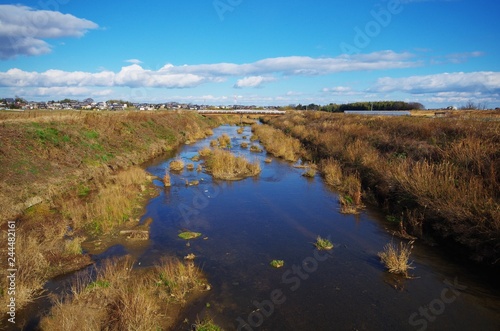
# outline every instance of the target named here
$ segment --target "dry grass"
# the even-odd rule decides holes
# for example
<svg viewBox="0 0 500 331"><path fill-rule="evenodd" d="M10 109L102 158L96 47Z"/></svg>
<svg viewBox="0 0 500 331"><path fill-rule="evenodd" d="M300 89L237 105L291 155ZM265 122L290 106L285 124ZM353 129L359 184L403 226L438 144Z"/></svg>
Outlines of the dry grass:
<svg viewBox="0 0 500 331"><path fill-rule="evenodd" d="M17 218L17 235L18 239L17 256L20 264L18 277L17 308L21 309L24 304L30 301L41 287L49 278L81 268L91 262L89 257L81 254L81 242L86 236L85 229L94 232L104 232L140 213L141 197L146 194L145 189L151 181L142 169L132 167L160 155L189 139L202 138L212 126L217 124L215 119L207 119L188 112L61 112L40 112L23 112L1 119L0 142L0 224ZM4 288L6 278L4 269L0 278L0 285ZM0 299L3 303L7 298L5 293L0 293ZM5 246L1 246L0 253L5 255Z"/></svg>
<svg viewBox="0 0 500 331"><path fill-rule="evenodd" d="M244 149L248 148L248 143L247 142L243 142L240 144L241 148L245 148Z"/></svg>
<svg viewBox="0 0 500 331"><path fill-rule="evenodd" d="M198 152L201 157L207 157L211 155L212 151L213 150L208 147L205 147L198 151Z"/></svg>
<svg viewBox="0 0 500 331"><path fill-rule="evenodd" d="M267 151L273 155L277 157L285 159L285 160L295 162L303 153L301 145L299 140L295 138L289 136L285 134L281 131L274 128L268 125L253 125L252 129L259 138L261 142Z"/></svg>
<svg viewBox="0 0 500 331"><path fill-rule="evenodd" d="M205 281L200 272L192 263L185 263L173 258L165 258L155 267L147 270L135 271L131 257L107 260L102 269L98 271L97 278L91 282L89 276L82 277L74 284L71 295L55 298L55 304L48 315L42 319L40 325L42 330L154 330L168 328L167 320L159 312L168 311L171 304L185 301L188 294L193 291L203 289Z"/></svg>
<svg viewBox="0 0 500 331"><path fill-rule="evenodd" d="M167 172L166 172L164 177L163 178L163 182L165 187L170 187L171 185L171 178L169 173Z"/></svg>
<svg viewBox="0 0 500 331"><path fill-rule="evenodd" d="M261 170L258 160L252 163L242 156L237 156L228 151L215 149L207 160L206 163L207 171L212 174L214 178L228 180L238 180L247 177L258 175Z"/></svg>
<svg viewBox="0 0 500 331"><path fill-rule="evenodd" d="M500 156L498 152L500 144L500 121L489 121L490 114L460 112L446 118L346 116L342 114L291 112L283 117L265 120L271 125L298 138L314 152L314 157L321 160L321 170L326 182L338 189L345 200L352 200L352 205L361 205L362 195L361 183L369 191L373 201L377 202L392 214L422 215L417 220L413 217L403 217L403 225L414 234L421 234L424 228L431 230L435 235L452 239L458 244L468 248L472 259L488 263L500 263L500 170Z"/></svg>
<svg viewBox="0 0 500 331"><path fill-rule="evenodd" d="M343 178L342 173L342 168L340 162L332 158L327 159L322 161L321 166L321 171L325 179L326 183L335 187L340 187Z"/></svg>
<svg viewBox="0 0 500 331"><path fill-rule="evenodd" d="M251 145L250 147L250 151L256 153L261 153L263 151L262 148L261 148L257 145Z"/></svg>
<svg viewBox="0 0 500 331"><path fill-rule="evenodd" d="M316 170L314 168L310 167L308 167L304 173L303 172L302 176L310 178L313 178L316 174Z"/></svg>
<svg viewBox="0 0 500 331"><path fill-rule="evenodd" d="M146 173L142 168L134 167L109 178L107 183L95 192L95 197L92 201L78 200L60 200L62 214L70 220L74 230L85 229L89 230L93 233L106 233L129 219L133 214L138 202L139 195L143 190L148 181L148 177Z"/></svg>
<svg viewBox="0 0 500 331"><path fill-rule="evenodd" d="M231 147L231 139L228 135L224 133L217 139L218 145L221 148L226 148Z"/></svg>
<svg viewBox="0 0 500 331"><path fill-rule="evenodd" d="M178 171L178 172L183 170L184 168L184 162L180 159L176 159L172 161L171 160L169 167L171 171Z"/></svg>
<svg viewBox="0 0 500 331"><path fill-rule="evenodd" d="M392 242L385 245L383 251L378 253L378 257L379 256L389 272L399 274L408 277L408 270L413 269L409 260L413 246L413 242L411 240L408 244L404 244L400 241L399 247Z"/></svg>

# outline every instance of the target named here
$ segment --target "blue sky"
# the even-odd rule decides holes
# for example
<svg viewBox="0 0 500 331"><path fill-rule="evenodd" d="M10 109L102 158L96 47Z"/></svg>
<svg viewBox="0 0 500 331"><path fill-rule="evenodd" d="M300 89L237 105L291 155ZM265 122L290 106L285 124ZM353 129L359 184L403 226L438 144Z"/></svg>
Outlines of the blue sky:
<svg viewBox="0 0 500 331"><path fill-rule="evenodd" d="M498 23L499 3L489 0L317 0L260 1L254 0L119 1L40 0L12 2L0 1L0 97L20 96L30 100L84 99L90 96L96 100L123 99L135 102L162 102L171 101L214 104L280 105L313 103L320 104L386 100L400 100L420 102L429 108L454 105L459 106L471 101L492 107L500 107L500 27Z"/></svg>

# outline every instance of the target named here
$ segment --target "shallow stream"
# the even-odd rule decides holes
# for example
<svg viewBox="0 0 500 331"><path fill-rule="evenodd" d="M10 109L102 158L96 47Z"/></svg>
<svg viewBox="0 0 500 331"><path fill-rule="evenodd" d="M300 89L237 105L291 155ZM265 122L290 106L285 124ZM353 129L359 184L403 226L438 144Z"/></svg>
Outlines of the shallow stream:
<svg viewBox="0 0 500 331"><path fill-rule="evenodd" d="M386 229L390 225L378 211L368 208L358 215L344 215L340 213L338 195L325 184L319 176L311 179L300 176L305 170L296 168L289 163L273 158L271 163L263 162L269 155L251 152L239 146L252 135L248 126L242 134L236 134L237 126L222 126L214 131L214 137L182 148L176 156L191 164L191 158L211 140L225 133L232 137L232 152L260 161L263 171L259 176L233 182L213 180L209 174L187 171L172 175L172 187L165 189L160 181L156 183L161 189L160 195L150 201L144 218L152 217L151 244L139 259L143 265L153 264L161 255L170 254L181 258L190 253L196 254L196 265L203 269L212 285L212 291L190 313L189 320L207 315L227 330L500 330L500 293L498 287L488 275L452 262L441 253L439 248L416 242L412 255L413 262L412 279L407 279L387 273L377 255L389 241L399 242ZM329 238L336 246L330 253L318 252L313 245L318 235ZM162 178L171 160L162 159L149 164L146 170ZM183 230L201 232L203 236L188 243L176 236ZM274 259L285 260L284 268L274 269L268 264ZM186 186L185 181L200 180L200 186Z"/></svg>
<svg viewBox="0 0 500 331"><path fill-rule="evenodd" d="M116 245L94 258L98 262L107 257L130 254L137 258L137 265L144 266L154 265L164 255L182 257L192 253L196 255L195 263L207 276L212 289L179 318L177 330L190 330L190 325L198 318L210 318L226 330L490 330L500 330L500 292L498 281L489 274L450 259L439 248L416 241L414 245L412 279L407 279L387 273L377 255L387 243L400 241L387 230L391 225L378 210L367 207L358 215L344 215L340 213L338 195L328 187L318 175L311 179L301 176L304 171L287 162L272 157L272 163L265 163L266 153L254 153L240 147L241 142L248 141L252 134L247 126L241 135L235 126L223 126L214 130L213 137L179 149L177 154L155 160L146 165L148 171L161 179L173 158L180 157L187 163L199 164L189 160L211 141L226 132L232 139L232 152L260 162L263 172L258 176L238 181L217 181L204 172L188 171L171 175L172 186L166 189L160 180L155 181L161 194L149 201L143 219L152 218L150 241L136 247ZM20 314L25 317L27 330L38 324L33 312L41 313L48 304L48 299L41 299ZM317 251L313 245L318 235L329 239L336 245L330 252ZM75 275L68 275L52 281L46 286L49 291L60 292ZM187 242L177 236L183 230L202 232L201 238ZM273 259L284 260L284 267L276 270L269 265ZM186 186L186 181L199 180L199 186Z"/></svg>

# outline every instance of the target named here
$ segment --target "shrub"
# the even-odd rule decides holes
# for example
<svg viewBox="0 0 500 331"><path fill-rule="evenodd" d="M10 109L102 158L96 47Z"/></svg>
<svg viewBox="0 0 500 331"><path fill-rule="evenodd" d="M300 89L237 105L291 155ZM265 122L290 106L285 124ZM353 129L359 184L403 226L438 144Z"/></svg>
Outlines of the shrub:
<svg viewBox="0 0 500 331"><path fill-rule="evenodd" d="M410 257L413 246L413 241L411 241L404 245L401 241L398 248L393 242L389 243L384 246L384 251L378 253L378 257L379 256L389 272L404 275L402 276L408 277L408 270L413 268L409 262L408 262Z"/></svg>
<svg viewBox="0 0 500 331"><path fill-rule="evenodd" d="M333 248L333 244L327 239L322 238L319 236L318 236L315 244L314 244L318 250L329 250Z"/></svg>
<svg viewBox="0 0 500 331"><path fill-rule="evenodd" d="M182 171L184 168L184 162L180 159L176 159L172 161L171 161L169 166L170 170L175 171Z"/></svg>
<svg viewBox="0 0 500 331"><path fill-rule="evenodd" d="M206 157L211 155L212 151L209 147L205 147L198 151L198 152L201 157Z"/></svg>
<svg viewBox="0 0 500 331"><path fill-rule="evenodd" d="M331 185L335 187L339 187L341 185L343 177L342 176L342 169L340 163L336 160L332 158L327 159L322 161L321 166L321 170L327 184Z"/></svg>
<svg viewBox="0 0 500 331"><path fill-rule="evenodd" d="M171 180L170 176L168 172L166 172L164 177L163 178L163 182L165 187L170 187L171 185Z"/></svg>
<svg viewBox="0 0 500 331"><path fill-rule="evenodd" d="M215 149L207 161L206 165L207 167L207 171L211 173L215 179L236 180L256 175L261 172L260 165L258 161L251 163L245 158L241 156L235 156L232 152Z"/></svg>

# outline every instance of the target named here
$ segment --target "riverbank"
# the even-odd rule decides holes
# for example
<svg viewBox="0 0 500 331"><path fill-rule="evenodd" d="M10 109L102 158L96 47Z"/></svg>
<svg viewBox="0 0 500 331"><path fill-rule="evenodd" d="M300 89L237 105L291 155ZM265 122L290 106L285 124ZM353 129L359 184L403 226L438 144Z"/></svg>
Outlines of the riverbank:
<svg viewBox="0 0 500 331"><path fill-rule="evenodd" d="M451 243L453 247L459 247L468 258L484 265L497 267L500 260L500 160L498 149L500 145L500 122L482 118L479 113L475 116L444 118L385 117L359 116L318 112L292 112L278 119L268 119L267 123L300 140L315 156L317 162L332 159L340 164L340 176L354 174L360 177L366 200L376 203L383 208L389 221L399 223L408 233L420 237L432 236L445 246Z"/></svg>
<svg viewBox="0 0 500 331"><path fill-rule="evenodd" d="M81 243L90 235L98 235L111 232L117 226L125 224L136 224L142 211L143 202L156 192L152 184L152 177L137 165L172 150L181 144L194 142L211 134L211 128L219 125L219 119L208 119L192 112L129 112L125 113L65 112L56 113L44 112L31 112L22 114L2 114L0 122L0 215L2 232L7 234L7 228L15 230L15 262L7 268L8 245L1 245L2 261L1 299L4 312L8 301L14 297L17 311L33 299L46 281L58 275L70 272L92 263L91 257L82 253ZM15 295L8 295L6 269L16 269Z"/></svg>

